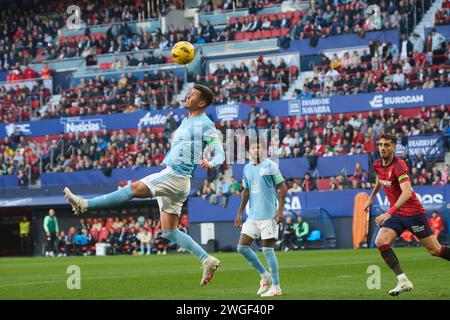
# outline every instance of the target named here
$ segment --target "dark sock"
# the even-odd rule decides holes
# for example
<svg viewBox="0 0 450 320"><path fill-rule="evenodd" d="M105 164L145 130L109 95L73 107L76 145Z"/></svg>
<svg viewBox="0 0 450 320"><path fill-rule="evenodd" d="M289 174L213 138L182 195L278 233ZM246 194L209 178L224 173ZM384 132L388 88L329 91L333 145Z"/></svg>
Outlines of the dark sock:
<svg viewBox="0 0 450 320"><path fill-rule="evenodd" d="M402 274L404 272L403 271L400 266L399 261L393 250L390 247L390 245L383 245L378 247L379 252L380 251L381 255L388 266L393 270L396 275Z"/></svg>
<svg viewBox="0 0 450 320"><path fill-rule="evenodd" d="M446 260L450 261L450 247L448 247L441 245L441 248L440 257Z"/></svg>

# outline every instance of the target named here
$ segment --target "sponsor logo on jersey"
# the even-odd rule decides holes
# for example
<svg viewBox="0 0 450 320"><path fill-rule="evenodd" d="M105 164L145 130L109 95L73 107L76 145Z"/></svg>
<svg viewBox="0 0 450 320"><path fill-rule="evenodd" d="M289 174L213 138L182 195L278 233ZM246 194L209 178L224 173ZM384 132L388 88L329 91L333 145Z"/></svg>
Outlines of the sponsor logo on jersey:
<svg viewBox="0 0 450 320"><path fill-rule="evenodd" d="M380 179L379 181L382 186L385 187L392 187L392 181Z"/></svg>

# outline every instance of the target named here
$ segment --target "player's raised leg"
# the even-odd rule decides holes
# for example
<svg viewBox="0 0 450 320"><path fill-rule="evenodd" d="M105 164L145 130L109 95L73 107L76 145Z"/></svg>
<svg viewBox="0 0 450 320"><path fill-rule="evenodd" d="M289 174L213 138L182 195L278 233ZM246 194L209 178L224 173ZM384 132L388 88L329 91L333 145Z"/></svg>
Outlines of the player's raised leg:
<svg viewBox="0 0 450 320"><path fill-rule="evenodd" d="M427 237L419 240L421 244L425 247L432 256L440 257L448 261L450 261L450 247L447 247L439 243L438 239L433 235L431 235Z"/></svg>
<svg viewBox="0 0 450 320"><path fill-rule="evenodd" d="M393 271L396 275L398 280L397 286L393 289L388 292L391 295L395 296L413 289L413 285L401 268L399 261L396 255L392 249L391 244L398 236L397 232L390 228L382 227L379 232L375 241L377 247L382 257L386 263Z"/></svg>
<svg viewBox="0 0 450 320"><path fill-rule="evenodd" d="M250 264L259 274L261 278L260 282L260 286L257 292L257 295L261 295L261 294L266 292L270 287L272 283L272 279L270 273L267 271L255 252L250 247L254 239L246 234L242 233L241 234L238 245L237 250Z"/></svg>
<svg viewBox="0 0 450 320"><path fill-rule="evenodd" d="M215 272L220 265L220 261L215 257L208 255L208 253L187 234L180 231L177 227L179 223L179 216L175 213L167 213L161 210L161 218L160 218L163 237L184 248L189 252L199 258L203 266L203 276L200 285L204 286L212 280Z"/></svg>
<svg viewBox="0 0 450 320"><path fill-rule="evenodd" d="M130 200L134 198L149 198L153 196L150 191L146 184L141 181L136 181L131 184L124 187L111 193L90 199L85 199L79 196L73 194L67 186L64 190L65 196L71 205L73 210L75 214L79 214L87 212L88 209L95 209L113 207L123 204Z"/></svg>

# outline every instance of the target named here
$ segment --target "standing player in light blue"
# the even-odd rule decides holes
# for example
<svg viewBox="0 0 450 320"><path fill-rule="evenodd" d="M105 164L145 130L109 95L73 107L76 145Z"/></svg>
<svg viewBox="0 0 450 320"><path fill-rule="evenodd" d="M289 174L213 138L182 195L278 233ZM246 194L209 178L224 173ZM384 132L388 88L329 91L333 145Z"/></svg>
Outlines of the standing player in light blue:
<svg viewBox="0 0 450 320"><path fill-rule="evenodd" d="M213 277L214 273L220 264L219 260L209 254L188 235L177 229L182 206L190 191L190 178L197 164L206 169L215 167L223 163L225 159L223 148L214 124L204 112L213 100L213 93L209 88L201 85L195 85L185 97L184 106L189 113L174 133L170 149L163 162L167 167L158 173L152 174L117 191L91 199L87 200L75 195L66 187L64 191L65 195L72 207L75 214L85 213L90 209L95 209L119 206L134 198L156 198L160 209L160 219L163 236L172 242L177 244L199 258L203 266L203 275L200 285L204 287ZM208 144L213 148L215 156L210 162L202 158L203 151Z"/></svg>
<svg viewBox="0 0 450 320"><path fill-rule="evenodd" d="M242 227L241 235L237 249L261 276L260 285L257 295L263 297L280 296L282 293L279 282L278 262L275 254L274 247L275 242L278 237L278 224L282 222L283 218L283 210L287 188L283 177L276 163L264 157L265 144L261 142L255 143L250 144L250 163L244 166L243 177L243 190L241 198L241 204L236 216L235 223L236 227ZM250 247L254 239L260 235L262 242L262 250L268 265L270 274L265 268L254 251ZM248 201L250 202L250 212L245 223L242 226L242 216ZM279 190L278 197L278 209L277 206L277 189Z"/></svg>

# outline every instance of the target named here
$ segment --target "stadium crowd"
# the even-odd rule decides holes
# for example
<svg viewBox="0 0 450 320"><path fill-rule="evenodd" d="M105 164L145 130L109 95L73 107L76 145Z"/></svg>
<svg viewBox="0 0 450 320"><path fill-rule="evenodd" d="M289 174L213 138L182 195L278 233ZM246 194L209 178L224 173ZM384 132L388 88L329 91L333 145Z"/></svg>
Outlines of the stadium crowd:
<svg viewBox="0 0 450 320"><path fill-rule="evenodd" d="M67 231L60 231L56 237L56 246L57 256L80 255L90 255L95 252L97 243L103 243L109 245L109 250L112 254L145 255L157 254L158 255L165 255L169 250L173 249L184 253L184 249L175 245L170 243L167 239L163 238L160 224L159 217L147 218L141 216L137 218L129 216L127 217L90 218L80 219L79 225L70 227ZM182 215L180 219L180 223L178 227L182 232L188 233L188 221L186 215Z"/></svg>
<svg viewBox="0 0 450 320"><path fill-rule="evenodd" d="M173 101L174 95L182 89L183 82L173 71L167 72L165 70L159 71L154 69L152 73L146 71L142 79L136 79L131 72L121 74L119 78L112 77L108 80L105 76L98 76L92 79L87 80L81 79L80 83L74 88L63 92L62 97L59 103L46 109L45 113L41 117L45 119L52 118L78 116L98 114L110 114L134 112L141 110L159 110L165 108L175 108L179 107L179 101Z"/></svg>
<svg viewBox="0 0 450 320"><path fill-rule="evenodd" d="M248 102L257 103L260 101L264 101L280 99L282 93L287 91L293 78L298 77L298 67L288 65L282 58L276 66L269 58L268 60L261 56L257 59L253 60L249 63L242 62L239 66L232 64L229 70L224 64L217 65L215 71L202 78L198 73L195 77L196 82L207 86L213 89L216 94L214 99L214 103L219 104L225 104L231 102Z"/></svg>
<svg viewBox="0 0 450 320"><path fill-rule="evenodd" d="M305 78L303 89L296 89L294 96L299 98L326 97L337 95L344 95L375 92L384 92L396 90L428 89L449 86L450 57L449 52L450 43L446 42L443 36L433 29L424 41L418 34L414 34L412 41L408 40L404 34L401 39L399 46L390 42L369 41L369 50L363 49L360 54L356 49L352 52L346 51L339 53L334 53L331 58L323 55L322 64L315 69L313 78Z"/></svg>
<svg viewBox="0 0 450 320"><path fill-rule="evenodd" d="M450 24L450 1L448 0L444 0L442 4L442 5L441 9L436 12L435 17L435 25L445 25Z"/></svg>
<svg viewBox="0 0 450 320"><path fill-rule="evenodd" d="M361 114L348 116L344 114L312 117L308 115L281 119L277 117L273 118L262 108L251 107L247 121L239 121L234 125L230 122L222 121L216 125L226 138L226 129L278 129L280 133L278 145L271 145L268 152L281 158L306 157L313 170L318 157L326 157L367 153L376 155L376 138L384 133L392 133L400 137L440 133L448 128L450 119L448 106L443 105L439 107L422 108L416 117L406 117L392 109L388 112L381 110L377 112L370 111L365 117ZM105 129L101 132L65 134L60 134L57 140L47 136L39 143L19 135L3 139L1 144L0 165L2 175L30 172L33 181L38 178L42 160L42 171L47 173L54 172L70 172L80 170L122 168L133 168L141 166L159 166L170 146L171 133L175 130L183 117L178 119L169 114L161 132L156 134L149 128L139 129L135 135L123 130L109 132ZM424 180L426 185L434 182L431 178ZM427 166L418 168L420 176L422 169L431 170Z"/></svg>
<svg viewBox="0 0 450 320"><path fill-rule="evenodd" d="M402 33L410 34L415 24L419 22L424 14L431 4L430 0L419 3L413 0L407 1L381 1L361 2L356 0L341 2L327 0L312 2L310 10L301 10L295 14L287 13L260 15L255 15L254 11L244 18L240 19L231 18L225 30L234 38L240 33L256 32L291 28L290 37L297 40L305 38L330 36L349 33L356 33L363 36L366 31L374 29L384 29L399 28ZM367 10L369 5L377 5L380 12L380 23L375 23L369 19L371 10ZM262 37L253 33L252 38Z"/></svg>

